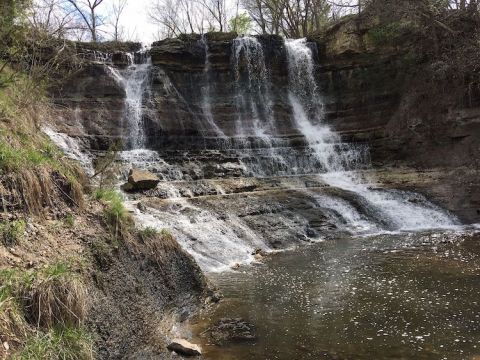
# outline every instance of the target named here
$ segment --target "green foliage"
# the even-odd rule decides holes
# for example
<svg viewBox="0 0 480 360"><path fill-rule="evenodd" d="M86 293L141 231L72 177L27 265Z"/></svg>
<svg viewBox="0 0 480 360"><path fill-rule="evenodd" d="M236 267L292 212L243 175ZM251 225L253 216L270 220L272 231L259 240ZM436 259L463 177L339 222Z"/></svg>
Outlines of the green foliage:
<svg viewBox="0 0 480 360"><path fill-rule="evenodd" d="M40 332L34 337L29 339L22 350L14 359L19 360L42 360L46 359L57 360L82 360L93 359L93 343L92 339L84 329L65 327L61 327L53 329L46 333Z"/></svg>
<svg viewBox="0 0 480 360"><path fill-rule="evenodd" d="M21 220L14 221L8 221L0 224L0 234L2 239L2 243L6 246L12 246L18 244L24 234L26 229L26 225L25 221Z"/></svg>
<svg viewBox="0 0 480 360"><path fill-rule="evenodd" d="M156 229L152 227L146 227L140 230L139 229L139 234L142 239L150 239L155 237L159 235L160 234L157 229Z"/></svg>
<svg viewBox="0 0 480 360"><path fill-rule="evenodd" d="M131 225L131 219L124 205L122 195L116 191L111 189L106 189L100 188L95 191L94 195L95 199L102 201L106 206L104 210L104 215L107 222L111 227L112 225L116 237L118 232L122 232L125 228Z"/></svg>
<svg viewBox="0 0 480 360"><path fill-rule="evenodd" d="M6 72L6 65L8 60L16 60L20 59L25 50L26 28L25 24L27 19L27 5L29 5L30 1L24 0L1 0L0 5L0 88L11 83L14 76L11 72Z"/></svg>
<svg viewBox="0 0 480 360"><path fill-rule="evenodd" d="M31 148L15 148L8 143L4 142L0 138L0 170L4 172L10 172L17 171L22 168L29 167L34 167L42 165L50 162L54 160L47 155L35 149Z"/></svg>
<svg viewBox="0 0 480 360"><path fill-rule="evenodd" d="M19 295L29 288L33 282L35 276L33 272L24 271L20 271L16 269L6 269L0 271L0 304L2 301L2 299L15 298L19 301ZM2 309L0 306L0 313Z"/></svg>
<svg viewBox="0 0 480 360"><path fill-rule="evenodd" d="M74 273L70 264L66 262L59 262L52 264L41 271L42 276L45 280L49 280L62 277L70 274L74 275Z"/></svg>
<svg viewBox="0 0 480 360"><path fill-rule="evenodd" d="M235 32L240 35L244 35L248 33L251 29L252 22L251 17L247 14L249 13L242 13L230 19L229 23L230 29L231 29Z"/></svg>
<svg viewBox="0 0 480 360"><path fill-rule="evenodd" d="M30 292L34 282L41 282L56 279L63 277L72 278L76 277L77 275L73 270L73 259L67 261L55 262L44 268L37 270L32 270L6 269L0 271L0 303L2 298L11 297L16 297L19 302L23 301L21 294L24 294Z"/></svg>

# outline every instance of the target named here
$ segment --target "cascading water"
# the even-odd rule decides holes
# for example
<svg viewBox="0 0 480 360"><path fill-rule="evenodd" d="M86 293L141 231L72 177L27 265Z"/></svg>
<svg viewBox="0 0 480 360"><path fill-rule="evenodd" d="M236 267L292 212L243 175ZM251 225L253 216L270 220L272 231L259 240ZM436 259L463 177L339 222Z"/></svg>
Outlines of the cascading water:
<svg viewBox="0 0 480 360"><path fill-rule="evenodd" d="M216 123L213 116L211 105L210 92L211 92L210 77L211 66L210 61L210 55L208 45L208 41L205 35L202 35L200 42L204 48L205 54L205 61L203 74L204 78L204 83L201 90L202 98L202 110L205 118L207 122L217 137L226 138L226 135Z"/></svg>
<svg viewBox="0 0 480 360"><path fill-rule="evenodd" d="M238 136L254 135L260 138L267 138L266 131L272 131L273 120L272 101L270 94L268 76L263 48L259 41L253 37L248 36L236 38L233 42L232 56L235 81L237 112L238 112L236 126ZM248 134L248 130L244 128L246 123L253 125L253 134ZM245 65L246 71L242 72L240 66ZM242 78L244 74L247 78Z"/></svg>
<svg viewBox="0 0 480 360"><path fill-rule="evenodd" d="M125 103L125 111L124 116L126 124L128 124L128 144L125 144L127 148L134 149L139 149L145 147L145 136L142 117L143 113L143 101L151 69L151 60L148 58L146 62L141 64L133 64L133 54L129 57L131 65L123 70L119 70L109 67L110 71L119 84L123 86L126 94Z"/></svg>
<svg viewBox="0 0 480 360"><path fill-rule="evenodd" d="M252 175L259 176L275 175L298 167L295 161L288 161L279 147L282 142L275 138L277 132L274 115L270 81L265 58L263 47L256 37L245 36L234 39L232 50L232 63L235 80L235 101L237 114L236 125L236 137L242 139L244 152L251 152L252 148L257 147L257 154L250 156L255 161L245 161ZM297 159L294 155L290 160Z"/></svg>
<svg viewBox="0 0 480 360"><path fill-rule="evenodd" d="M353 192L363 197L372 207L378 209L393 230L407 230L449 227L455 225L455 220L425 199L415 200L405 192L372 189L369 185L361 183L354 172L350 171L355 169L358 163L362 163L360 153L353 147L341 143L340 137L327 126L322 124L323 116L321 97L319 96L314 74L314 67L313 54L305 39L285 41L288 56L289 82L290 89L289 96L294 119L298 128L305 137L321 164L325 173L321 177L331 186Z"/></svg>
<svg viewBox="0 0 480 360"><path fill-rule="evenodd" d="M83 152L77 140L64 133L60 133L51 128L47 126L42 129L45 134L49 137L51 141L55 144L70 158L79 162L85 171L87 175L92 176L94 172L91 155Z"/></svg>

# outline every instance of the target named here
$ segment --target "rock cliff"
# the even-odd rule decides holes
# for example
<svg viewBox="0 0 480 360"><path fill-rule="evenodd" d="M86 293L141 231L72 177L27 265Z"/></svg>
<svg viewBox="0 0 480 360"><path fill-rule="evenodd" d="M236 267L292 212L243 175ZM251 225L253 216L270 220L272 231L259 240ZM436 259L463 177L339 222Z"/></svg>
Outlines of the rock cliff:
<svg viewBox="0 0 480 360"><path fill-rule="evenodd" d="M160 166L156 158L144 160L165 180L194 180L259 175L263 176L315 173L319 167L293 119L289 96L288 57L284 40L276 36L258 36L255 45L232 34L210 33L205 36L189 35L154 43L150 51L151 65L143 94L141 124L145 138L145 147L158 151L158 157L170 166ZM322 33L307 39L315 54L315 75L323 101L324 121L340 134L344 142L369 147L372 164L377 170L400 166L424 171L446 169L445 173L461 167L463 176L432 178L429 184L422 181L422 191L467 221L478 221L480 202L477 179L480 130L480 93L476 84L456 85L455 91L449 91L445 83L422 74L422 69L432 66L427 59L416 52L414 40L385 45L376 34L376 21L361 22L356 18L347 18ZM54 96L62 108L57 126L59 130L77 138L91 151L104 151L114 142L127 143L133 128L125 114L125 86L115 73L115 66L92 62L73 78L66 80L63 89ZM255 119L273 123L266 131L257 131ZM415 180L411 178L408 182L391 185L415 190Z"/></svg>

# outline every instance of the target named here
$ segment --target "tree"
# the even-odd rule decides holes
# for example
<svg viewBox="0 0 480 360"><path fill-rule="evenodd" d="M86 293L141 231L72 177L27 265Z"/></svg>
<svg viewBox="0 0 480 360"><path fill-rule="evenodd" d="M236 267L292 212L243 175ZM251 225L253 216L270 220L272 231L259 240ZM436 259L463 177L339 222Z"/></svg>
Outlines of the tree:
<svg viewBox="0 0 480 360"><path fill-rule="evenodd" d="M75 15L75 11L65 6L64 0L37 0L32 3L29 17L31 25L36 31L40 31L51 36L59 38L73 38L76 31L84 29L85 27L82 22L79 22Z"/></svg>
<svg viewBox="0 0 480 360"><path fill-rule="evenodd" d="M243 0L243 4L253 20L257 23L262 33L282 34L288 37L296 38L305 36L312 32L318 31L324 24L327 20L332 6L325 0Z"/></svg>
<svg viewBox="0 0 480 360"><path fill-rule="evenodd" d="M218 27L218 31L222 32L227 30L227 7L226 0L192 0L196 1L206 10Z"/></svg>
<svg viewBox="0 0 480 360"><path fill-rule="evenodd" d="M241 35L244 35L248 33L251 28L251 23L252 21L250 17L247 13L243 13L238 15L231 19L230 19L229 23L230 29L231 29Z"/></svg>
<svg viewBox="0 0 480 360"><path fill-rule="evenodd" d="M98 39L98 27L104 24L103 23L104 19L98 15L96 11L99 6L105 1L103 0L66 0L66 2L72 6L75 10L77 14L84 22L86 26L89 30L91 35L92 41L96 42Z"/></svg>
<svg viewBox="0 0 480 360"><path fill-rule="evenodd" d="M114 41L120 41L124 34L123 33L123 29L120 24L120 19L127 5L128 1L129 0L115 0L112 5L111 13L112 19L112 23L114 34L113 32Z"/></svg>
<svg viewBox="0 0 480 360"><path fill-rule="evenodd" d="M226 0L156 0L150 9L149 14L150 19L153 23L158 25L162 36L170 37L188 33L198 33L202 34L207 31L211 31L215 30L222 31L227 31L227 23L226 18L230 11L226 4Z"/></svg>

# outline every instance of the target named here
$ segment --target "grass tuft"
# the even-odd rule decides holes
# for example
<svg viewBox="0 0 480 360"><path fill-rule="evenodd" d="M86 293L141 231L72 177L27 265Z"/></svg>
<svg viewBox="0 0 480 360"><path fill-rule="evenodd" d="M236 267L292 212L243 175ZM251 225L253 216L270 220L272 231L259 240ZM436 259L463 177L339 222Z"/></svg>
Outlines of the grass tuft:
<svg viewBox="0 0 480 360"><path fill-rule="evenodd" d="M89 360L94 358L93 349L93 341L86 331L80 328L61 327L63 328L55 328L45 333L40 332L34 337L28 340L21 352L12 358L16 360L42 360L46 359L57 360Z"/></svg>
<svg viewBox="0 0 480 360"><path fill-rule="evenodd" d="M118 235L122 236L127 234L133 224L133 221L126 208L125 208L121 194L114 190L100 188L95 191L94 197L105 204L104 215L106 221L114 234L116 239Z"/></svg>
<svg viewBox="0 0 480 360"><path fill-rule="evenodd" d="M70 214L66 214L65 218L63 220L64 224L69 228L73 228L75 225L75 219L74 215L69 213Z"/></svg>
<svg viewBox="0 0 480 360"><path fill-rule="evenodd" d="M8 221L4 223L0 223L0 234L2 241L3 245L8 246L13 246L18 244L22 238L24 234L26 229L26 225L25 221L21 220L14 221Z"/></svg>
<svg viewBox="0 0 480 360"><path fill-rule="evenodd" d="M36 276L25 297L25 301L26 317L30 323L42 328L50 328L60 325L68 327L77 327L81 325L86 316L88 305L88 294L85 286L80 280L78 275L72 271L71 266L66 263L59 262L52 265L43 270Z"/></svg>
<svg viewBox="0 0 480 360"><path fill-rule="evenodd" d="M146 227L144 228L139 230L138 233L140 237L143 241L156 237L160 234L158 230L152 227Z"/></svg>

